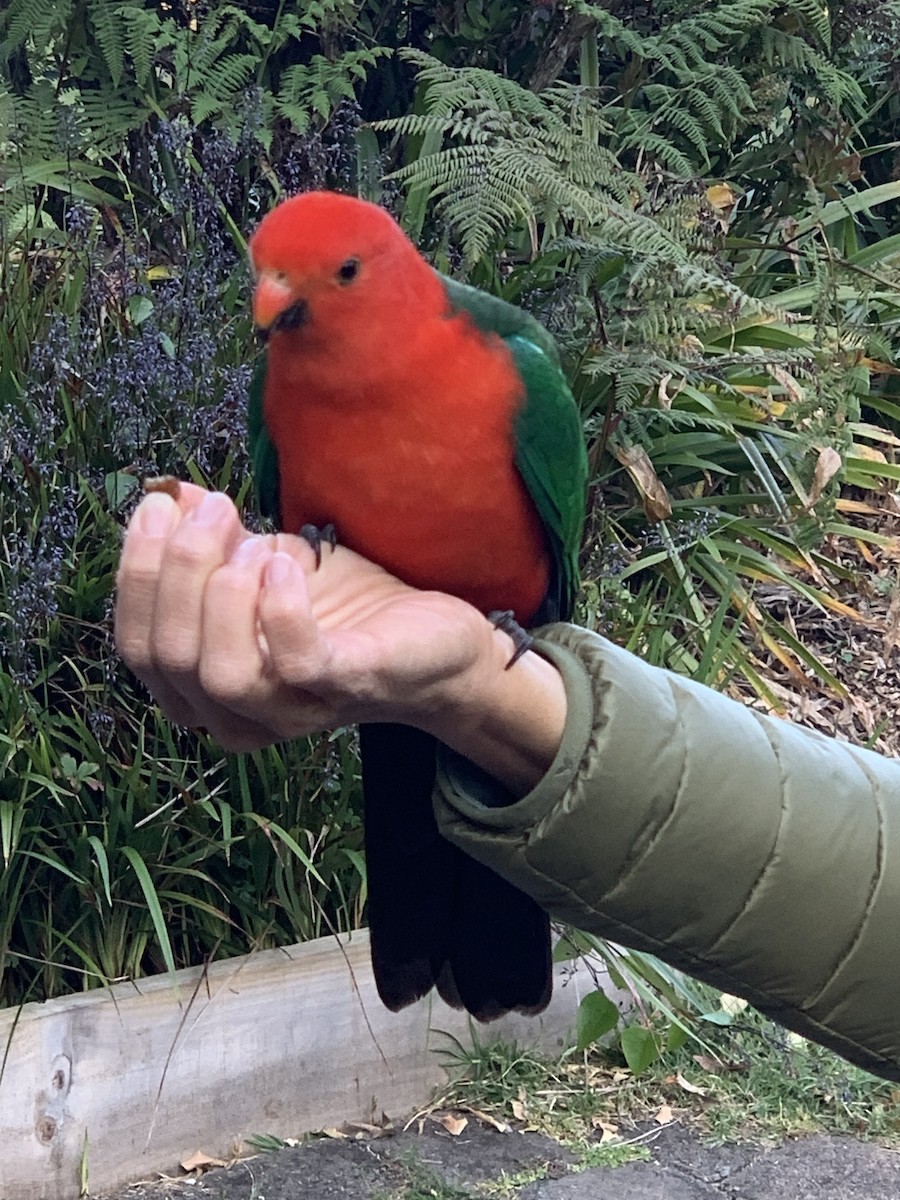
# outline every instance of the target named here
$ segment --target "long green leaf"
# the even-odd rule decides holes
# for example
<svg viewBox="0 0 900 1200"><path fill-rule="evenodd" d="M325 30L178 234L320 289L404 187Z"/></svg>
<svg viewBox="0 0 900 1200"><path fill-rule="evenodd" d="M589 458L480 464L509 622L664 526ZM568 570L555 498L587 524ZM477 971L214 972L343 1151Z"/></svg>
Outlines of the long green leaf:
<svg viewBox="0 0 900 1200"><path fill-rule="evenodd" d="M157 940L174 987L178 991L175 960L165 920L156 890L146 865L136 849L130 846L124 846L121 851L131 865L139 882L150 914Z"/></svg>

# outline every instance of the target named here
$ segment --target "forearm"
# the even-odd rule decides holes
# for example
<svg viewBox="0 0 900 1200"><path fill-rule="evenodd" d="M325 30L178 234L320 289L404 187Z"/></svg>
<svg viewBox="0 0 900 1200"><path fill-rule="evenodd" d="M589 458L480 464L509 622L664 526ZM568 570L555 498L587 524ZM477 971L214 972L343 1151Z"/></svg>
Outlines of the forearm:
<svg viewBox="0 0 900 1200"><path fill-rule="evenodd" d="M900 764L759 714L701 686L650 666L584 631L559 627L553 639L577 651L579 669L563 671L570 697L569 716L558 759L533 791L508 808L483 809L445 769L439 782L438 813L446 835L536 898L551 913L605 937L648 951L720 987L744 996L783 1022L873 1069L900 1079L900 964L894 946L900 911Z"/></svg>

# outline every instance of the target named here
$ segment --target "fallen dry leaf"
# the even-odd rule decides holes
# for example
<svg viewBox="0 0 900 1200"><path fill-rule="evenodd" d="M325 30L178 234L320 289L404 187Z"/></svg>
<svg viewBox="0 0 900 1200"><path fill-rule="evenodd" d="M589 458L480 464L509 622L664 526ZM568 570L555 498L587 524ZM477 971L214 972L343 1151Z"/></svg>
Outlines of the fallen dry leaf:
<svg viewBox="0 0 900 1200"><path fill-rule="evenodd" d="M808 499L808 507L812 508L820 498L825 487L841 468L842 462L840 454L831 447L820 448Z"/></svg>
<svg viewBox="0 0 900 1200"><path fill-rule="evenodd" d="M198 1151L183 1160L181 1160L179 1164L183 1170L190 1173L195 1171L201 1173L213 1167L223 1167L227 1165L225 1161Z"/></svg>
<svg viewBox="0 0 900 1200"><path fill-rule="evenodd" d="M628 447L621 446L616 448L615 453L618 460L624 467L634 482L641 496L644 510L649 521L656 523L665 520L670 516L672 511L671 502L666 489L657 475L649 456L644 448L636 445Z"/></svg>
<svg viewBox="0 0 900 1200"><path fill-rule="evenodd" d="M691 1094L702 1096L707 1095L707 1090L697 1085L690 1083L679 1071L675 1078L678 1085L681 1089Z"/></svg>
<svg viewBox="0 0 900 1200"><path fill-rule="evenodd" d="M898 579L892 590L886 621L886 627L882 641L882 651L886 659L890 658L893 652L900 644L900 579Z"/></svg>
<svg viewBox="0 0 900 1200"><path fill-rule="evenodd" d="M660 1125L666 1125L672 1122L674 1118L672 1107L666 1104L661 1106L655 1115L654 1120Z"/></svg>
<svg viewBox="0 0 900 1200"><path fill-rule="evenodd" d="M452 1114L447 1113L437 1119L442 1126L454 1137L459 1136L468 1124L468 1118L464 1117L457 1117Z"/></svg>
<svg viewBox="0 0 900 1200"><path fill-rule="evenodd" d="M791 401L795 403L800 403L804 398L804 393L802 388L798 381L783 368L777 364L773 364L769 368L770 373L781 385Z"/></svg>
<svg viewBox="0 0 900 1200"><path fill-rule="evenodd" d="M321 1134L326 1137L334 1139L341 1139L345 1140L349 1137L347 1133L335 1127L321 1129Z"/></svg>
<svg viewBox="0 0 900 1200"><path fill-rule="evenodd" d="M746 1010L748 1006L748 1002L744 999L727 993L722 993L720 1000L720 1006L722 1010L732 1016L737 1015Z"/></svg>
<svg viewBox="0 0 900 1200"><path fill-rule="evenodd" d="M501 1133L507 1133L511 1131L511 1126L505 1121L491 1114L472 1107L467 1107L466 1111L470 1113L477 1119L489 1125Z"/></svg>
<svg viewBox="0 0 900 1200"><path fill-rule="evenodd" d="M709 205L715 212L719 226L723 231L727 231L730 217L734 208L737 198L733 190L726 184L715 184L708 187L705 194Z"/></svg>
<svg viewBox="0 0 900 1200"><path fill-rule="evenodd" d="M671 409L673 399L668 392L668 385L672 379L672 372L666 372L662 376L659 382L657 390L657 396L662 410L667 411Z"/></svg>
<svg viewBox="0 0 900 1200"><path fill-rule="evenodd" d="M618 1125L605 1121L600 1117L595 1115L591 1120L592 1128L601 1130L601 1136L600 1140L601 1144L614 1140L618 1137L619 1131Z"/></svg>
<svg viewBox="0 0 900 1200"><path fill-rule="evenodd" d="M510 1103L514 1118L519 1121L523 1121L527 1119L527 1113L525 1104L521 1101L513 1098Z"/></svg>
<svg viewBox="0 0 900 1200"><path fill-rule="evenodd" d="M719 1074L726 1069L726 1065L719 1060L703 1053L692 1056L694 1060L702 1070L715 1074Z"/></svg>
<svg viewBox="0 0 900 1200"><path fill-rule="evenodd" d="M383 1124L374 1124L363 1122L349 1122L345 1124L344 1129L349 1135L363 1136L374 1138L389 1136L393 1133L393 1128L390 1122L387 1121Z"/></svg>

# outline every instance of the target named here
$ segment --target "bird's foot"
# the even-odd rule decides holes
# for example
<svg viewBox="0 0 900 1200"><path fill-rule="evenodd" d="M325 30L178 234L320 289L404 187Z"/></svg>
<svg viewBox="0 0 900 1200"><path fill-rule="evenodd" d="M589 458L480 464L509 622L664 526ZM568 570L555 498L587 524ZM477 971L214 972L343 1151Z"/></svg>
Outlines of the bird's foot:
<svg viewBox="0 0 900 1200"><path fill-rule="evenodd" d="M504 632L513 640L514 652L506 666L507 670L533 646L533 638L516 622L513 610L496 610L488 613L488 620L493 624L495 628Z"/></svg>
<svg viewBox="0 0 900 1200"><path fill-rule="evenodd" d="M333 551L337 544L337 536L334 524L328 523L320 528L312 524L306 523L299 529L299 536L304 539L314 552L316 561L316 568L320 568L322 548L323 543L328 544Z"/></svg>

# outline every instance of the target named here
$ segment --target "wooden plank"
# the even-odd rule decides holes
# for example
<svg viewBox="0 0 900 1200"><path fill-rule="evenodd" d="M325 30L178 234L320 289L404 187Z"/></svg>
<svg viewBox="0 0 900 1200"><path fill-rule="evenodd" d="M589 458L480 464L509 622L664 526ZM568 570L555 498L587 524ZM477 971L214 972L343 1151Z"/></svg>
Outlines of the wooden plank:
<svg viewBox="0 0 900 1200"><path fill-rule="evenodd" d="M0 1013L0 1043L9 1050L0 1085L0 1197L4 1200L73 1200L78 1196L85 1145L90 1192L110 1190L130 1181L176 1170L178 1161L196 1151L228 1159L250 1135L268 1133L286 1137L353 1120L408 1113L425 1102L445 1077L438 1051L449 1044L441 1031L470 1043L469 1018L428 998L399 1014L388 1013L377 998L370 968L367 936L364 930L340 941L334 937L177 973L177 996L170 977L160 977ZM572 1025L579 997L595 985L587 972L560 967L552 1006L539 1018L508 1017L480 1030L480 1038L498 1036L555 1048Z"/></svg>

